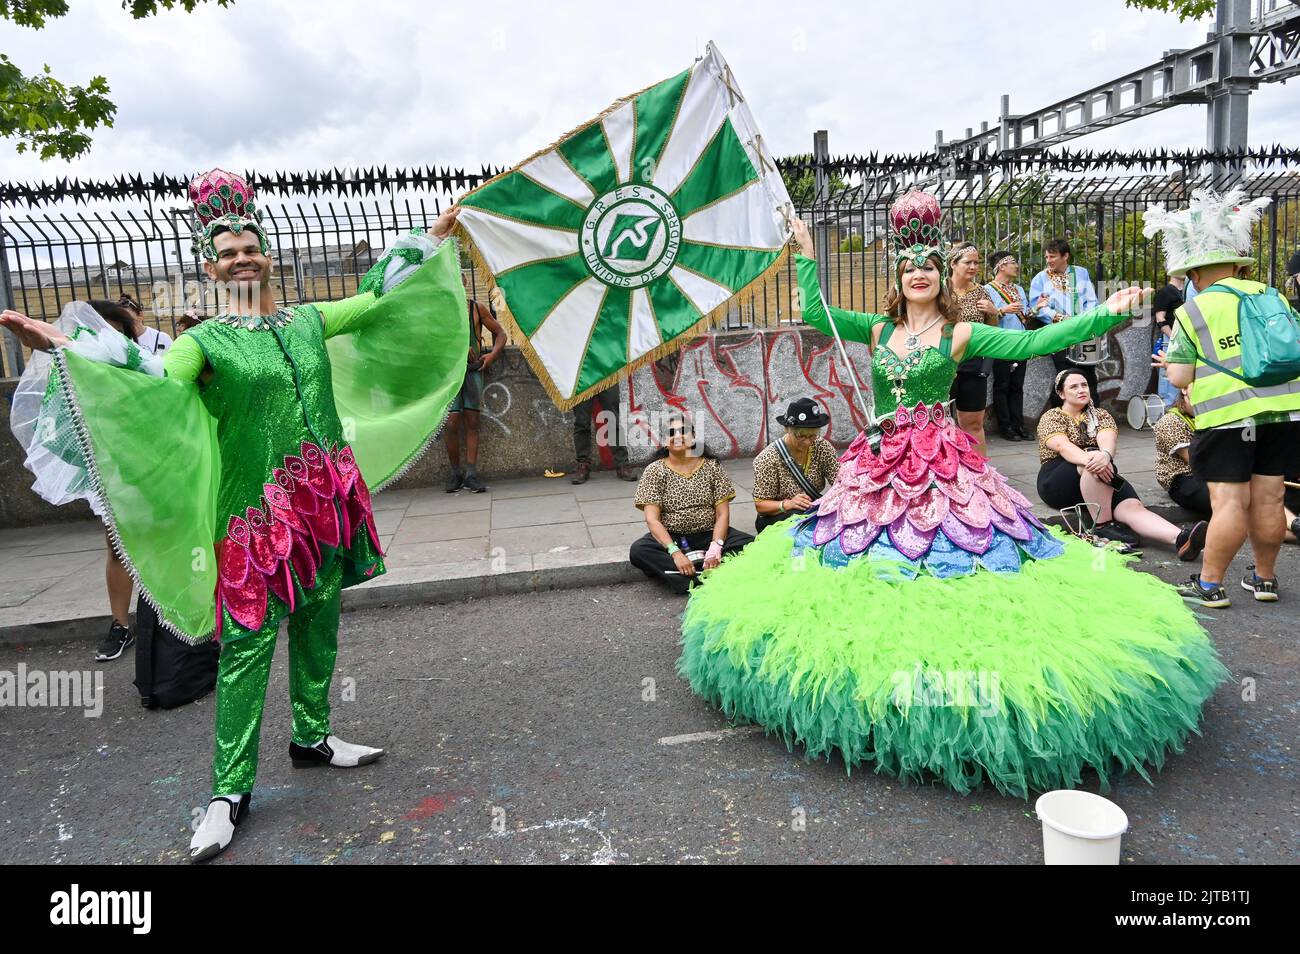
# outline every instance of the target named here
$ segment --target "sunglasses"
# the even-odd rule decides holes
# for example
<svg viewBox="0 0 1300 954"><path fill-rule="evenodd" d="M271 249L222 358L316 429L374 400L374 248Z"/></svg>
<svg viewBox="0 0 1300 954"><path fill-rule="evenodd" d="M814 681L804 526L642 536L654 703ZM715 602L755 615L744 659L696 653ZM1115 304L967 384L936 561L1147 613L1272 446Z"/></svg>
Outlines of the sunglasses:
<svg viewBox="0 0 1300 954"><path fill-rule="evenodd" d="M667 433L669 437L689 435L693 433L689 428L669 427Z"/></svg>

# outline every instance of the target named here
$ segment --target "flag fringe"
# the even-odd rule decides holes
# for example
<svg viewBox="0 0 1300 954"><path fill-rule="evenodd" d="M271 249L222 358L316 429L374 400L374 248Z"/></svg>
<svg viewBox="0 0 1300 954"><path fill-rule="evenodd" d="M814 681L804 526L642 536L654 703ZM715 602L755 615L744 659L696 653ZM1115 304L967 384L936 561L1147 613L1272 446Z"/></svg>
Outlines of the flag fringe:
<svg viewBox="0 0 1300 954"><path fill-rule="evenodd" d="M790 247L787 243L772 263L729 298L704 315L684 331L630 362L618 371L609 375L570 398L565 398L556 388L547 370L513 315L503 292L492 299L498 318L504 322L512 338L550 398L561 411L569 411L584 400L629 377L642 367L675 352L709 329L714 324L725 317L732 307L744 307L769 291L775 294L776 275L789 263ZM496 278L466 229L458 223L456 227L461 248L468 252L474 268Z"/></svg>

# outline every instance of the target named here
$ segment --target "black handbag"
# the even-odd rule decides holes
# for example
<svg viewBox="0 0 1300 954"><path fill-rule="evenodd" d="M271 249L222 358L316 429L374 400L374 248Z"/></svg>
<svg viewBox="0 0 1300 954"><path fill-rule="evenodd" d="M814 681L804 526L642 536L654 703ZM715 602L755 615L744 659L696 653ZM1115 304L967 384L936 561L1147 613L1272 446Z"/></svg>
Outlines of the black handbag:
<svg viewBox="0 0 1300 954"><path fill-rule="evenodd" d="M138 598L136 615L136 675L134 683L141 695L141 705L147 708L169 709L194 701L212 691L216 684L220 646L215 640L192 646L169 632L160 624L156 612L143 598Z"/></svg>

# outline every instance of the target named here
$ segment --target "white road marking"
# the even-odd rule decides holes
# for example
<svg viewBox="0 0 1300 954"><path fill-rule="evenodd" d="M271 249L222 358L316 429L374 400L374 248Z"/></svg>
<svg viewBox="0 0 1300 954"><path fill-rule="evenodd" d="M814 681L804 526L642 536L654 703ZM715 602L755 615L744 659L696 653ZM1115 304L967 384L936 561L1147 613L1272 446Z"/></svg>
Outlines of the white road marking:
<svg viewBox="0 0 1300 954"><path fill-rule="evenodd" d="M701 732L665 737L658 740L660 745L675 745L700 741L714 741L736 736L750 735L762 731L762 726L752 725L731 728L723 730Z"/></svg>

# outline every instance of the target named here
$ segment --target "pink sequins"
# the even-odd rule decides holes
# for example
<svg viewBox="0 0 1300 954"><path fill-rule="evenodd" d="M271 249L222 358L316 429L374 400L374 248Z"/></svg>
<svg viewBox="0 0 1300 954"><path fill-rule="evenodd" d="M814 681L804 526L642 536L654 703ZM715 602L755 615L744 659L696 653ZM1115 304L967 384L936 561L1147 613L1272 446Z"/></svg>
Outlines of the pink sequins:
<svg viewBox="0 0 1300 954"><path fill-rule="evenodd" d="M920 404L912 408L899 407L881 423L882 438L876 451L860 434L840 460L844 465L836 482L819 502L811 543L822 548L837 540L842 554L854 557L867 551L878 540L914 562L925 558L942 533L945 543L980 556L996 544L1002 549L1032 540L1035 524L1028 501L979 455L970 436L958 428L940 403L930 407Z"/></svg>
<svg viewBox="0 0 1300 954"><path fill-rule="evenodd" d="M889 535L894 547L910 559L916 560L927 552L938 528L933 528L927 531L919 531L904 514L889 525Z"/></svg>
<svg viewBox="0 0 1300 954"><path fill-rule="evenodd" d="M949 511L949 498L936 488L932 487L912 503L907 515L909 520L918 530L928 531L938 527Z"/></svg>
<svg viewBox="0 0 1300 954"><path fill-rule="evenodd" d="M325 449L304 441L297 455L288 456L263 487L262 508L249 507L244 515L231 515L226 536L215 545L218 562L217 607L217 636L222 632L223 608L240 627L258 631L265 621L268 593L273 593L293 610L296 603L294 578L304 591L314 587L323 546L335 548L350 546L355 531L363 525L376 550L381 551L369 493L350 447Z"/></svg>
<svg viewBox="0 0 1300 954"><path fill-rule="evenodd" d="M879 535L884 527L864 521L845 528L841 536L841 547L846 555L853 555L863 552Z"/></svg>

